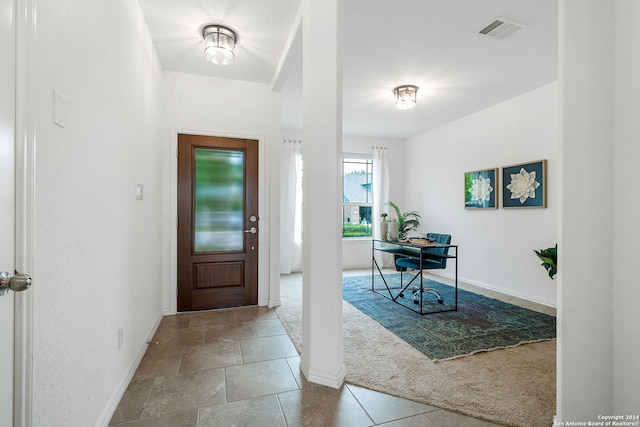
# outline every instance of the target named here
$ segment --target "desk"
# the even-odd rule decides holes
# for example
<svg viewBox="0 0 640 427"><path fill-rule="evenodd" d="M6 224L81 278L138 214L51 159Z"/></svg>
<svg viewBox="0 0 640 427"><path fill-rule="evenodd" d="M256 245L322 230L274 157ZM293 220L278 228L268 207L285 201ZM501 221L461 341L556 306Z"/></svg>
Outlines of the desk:
<svg viewBox="0 0 640 427"><path fill-rule="evenodd" d="M388 241L372 239L372 291L422 315L444 312L457 311L458 301L458 246L438 244L421 245L396 241ZM404 292L415 280L410 280L399 286L390 286L382 272L375 258L376 251L406 257L418 259L421 267L425 253L430 257L445 258L455 261L455 288L453 301L446 301L442 304L426 302L422 291L426 289L423 285L422 268L418 274L420 280L416 288L420 290L417 303L413 304L411 298L405 298ZM375 282L375 270L376 268L384 286L376 287ZM434 254L432 249L450 248L447 254ZM414 294L411 289L408 293ZM454 253L450 254L452 249Z"/></svg>

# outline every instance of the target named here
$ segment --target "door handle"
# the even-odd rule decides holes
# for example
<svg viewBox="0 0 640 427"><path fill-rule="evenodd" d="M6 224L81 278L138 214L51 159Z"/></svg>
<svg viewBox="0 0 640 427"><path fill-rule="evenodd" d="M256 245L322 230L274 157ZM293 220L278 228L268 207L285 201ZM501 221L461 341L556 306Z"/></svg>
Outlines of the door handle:
<svg viewBox="0 0 640 427"><path fill-rule="evenodd" d="M246 230L244 230L244 233L248 233L255 234L257 233L257 228L255 227L251 227L250 229Z"/></svg>
<svg viewBox="0 0 640 427"><path fill-rule="evenodd" d="M16 272L16 274L12 275L8 272L0 272L0 296L6 294L9 290L13 290L15 292L19 292L24 291L30 287L32 283L32 280L30 276L26 274L21 274Z"/></svg>

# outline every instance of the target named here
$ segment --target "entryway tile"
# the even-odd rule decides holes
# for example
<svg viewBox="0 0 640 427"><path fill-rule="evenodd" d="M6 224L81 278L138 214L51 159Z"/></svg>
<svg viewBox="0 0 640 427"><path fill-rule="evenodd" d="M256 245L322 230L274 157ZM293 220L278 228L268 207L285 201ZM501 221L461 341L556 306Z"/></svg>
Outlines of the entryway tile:
<svg viewBox="0 0 640 427"><path fill-rule="evenodd" d="M252 322L243 322L239 323L231 323L207 326L205 330L206 335L205 340L206 343L218 340L236 340L255 338L256 334Z"/></svg>
<svg viewBox="0 0 640 427"><path fill-rule="evenodd" d="M156 378L143 412L142 418L155 418L161 415L183 410L215 405L225 402L225 374L223 368L178 374L171 376Z"/></svg>
<svg viewBox="0 0 640 427"><path fill-rule="evenodd" d="M157 330L176 329L184 329L189 328L191 320L191 314L177 314L175 315L169 315L163 317Z"/></svg>
<svg viewBox="0 0 640 427"><path fill-rule="evenodd" d="M191 314L191 321L190 328L199 327L217 325L236 323L235 315L234 310L228 310L218 310L204 311L196 313Z"/></svg>
<svg viewBox="0 0 640 427"><path fill-rule="evenodd" d="M237 341L218 340L201 346L193 347L185 347L184 349L179 371L181 373L238 365L243 363L239 342Z"/></svg>
<svg viewBox="0 0 640 427"><path fill-rule="evenodd" d="M146 402L151 390L153 382L153 378L149 378L131 382L124 393L120 403L116 409L110 421L110 425L140 419Z"/></svg>
<svg viewBox="0 0 640 427"><path fill-rule="evenodd" d="M416 415L438 410L439 408L388 395L364 388L349 384L347 384L348 389L353 393L355 397L375 423L379 424Z"/></svg>
<svg viewBox="0 0 640 427"><path fill-rule="evenodd" d="M276 336L264 337L242 340L240 342L244 363L249 363L268 360L297 356L298 353L290 339L287 335L278 335Z"/></svg>
<svg viewBox="0 0 640 427"><path fill-rule="evenodd" d="M302 371L301 373L300 369L300 356L285 358L290 368L293 375L297 382L299 387L302 388L304 384L309 382L303 377Z"/></svg>
<svg viewBox="0 0 640 427"><path fill-rule="evenodd" d="M134 375L133 380L138 380L146 378L152 378L162 376L174 375L178 373L179 368L182 355L182 347L178 346L160 345L153 345L149 345L143 358Z"/></svg>
<svg viewBox="0 0 640 427"><path fill-rule="evenodd" d="M501 426L490 422L473 418L456 413L443 410L436 410L431 412L403 419L384 424L385 427L440 427L444 426L451 427L501 427Z"/></svg>
<svg viewBox="0 0 640 427"><path fill-rule="evenodd" d="M245 307L234 310L236 322L240 322L255 321L271 319L277 319L277 315L276 315L274 310L270 308L259 306L252 306L250 307Z"/></svg>
<svg viewBox="0 0 640 427"><path fill-rule="evenodd" d="M365 412L354 397L346 388L336 389L309 383L299 390L278 394L288 427L307 426L358 427L367 427L373 425L371 418Z"/></svg>
<svg viewBox="0 0 640 427"><path fill-rule="evenodd" d="M298 386L290 370L288 365L284 359L279 359L236 366L225 368L226 375L227 401L232 402L286 391L295 390Z"/></svg>
<svg viewBox="0 0 640 427"><path fill-rule="evenodd" d="M170 414L162 415L156 418L138 420L117 425L120 427L197 427L198 421L198 409L193 409L191 410L175 412Z"/></svg>
<svg viewBox="0 0 640 427"><path fill-rule="evenodd" d="M214 406L200 409L198 427L238 426L249 427L287 427L277 398L274 394L230 403L223 405Z"/></svg>
<svg viewBox="0 0 640 427"><path fill-rule="evenodd" d="M184 346L191 346L205 343L204 342L205 336L205 329L200 327L198 328L191 327L187 329L170 329L168 328L158 329L152 340L153 343L157 343L158 347L163 345L175 347Z"/></svg>
<svg viewBox="0 0 640 427"><path fill-rule="evenodd" d="M261 337L279 335L285 335L286 331L282 325L279 319L269 319L263 320L253 321L253 327L256 333L256 337Z"/></svg>

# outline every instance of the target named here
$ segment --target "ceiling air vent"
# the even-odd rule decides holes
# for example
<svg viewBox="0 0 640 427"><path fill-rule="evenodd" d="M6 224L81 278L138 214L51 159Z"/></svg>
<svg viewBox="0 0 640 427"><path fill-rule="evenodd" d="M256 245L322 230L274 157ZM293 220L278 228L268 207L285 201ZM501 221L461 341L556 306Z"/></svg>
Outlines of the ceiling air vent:
<svg viewBox="0 0 640 427"><path fill-rule="evenodd" d="M524 25L499 17L492 20L492 22L485 26L477 32L478 34L497 39L503 40L511 36L520 29L524 27Z"/></svg>

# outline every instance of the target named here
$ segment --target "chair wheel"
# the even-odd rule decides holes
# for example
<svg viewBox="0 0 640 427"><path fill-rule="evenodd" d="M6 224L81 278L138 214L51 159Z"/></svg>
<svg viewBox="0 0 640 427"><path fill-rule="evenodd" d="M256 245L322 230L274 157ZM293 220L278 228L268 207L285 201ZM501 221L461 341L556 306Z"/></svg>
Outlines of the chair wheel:
<svg viewBox="0 0 640 427"><path fill-rule="evenodd" d="M418 305L419 303L419 301L418 301L414 299L414 301L413 299L414 304Z"/></svg>
<svg viewBox="0 0 640 427"><path fill-rule="evenodd" d="M439 299L438 302L439 304L443 304L443 300L441 299Z"/></svg>
<svg viewBox="0 0 640 427"><path fill-rule="evenodd" d="M403 297L404 299L404 295L405 294L401 293L400 292L399 297Z"/></svg>

